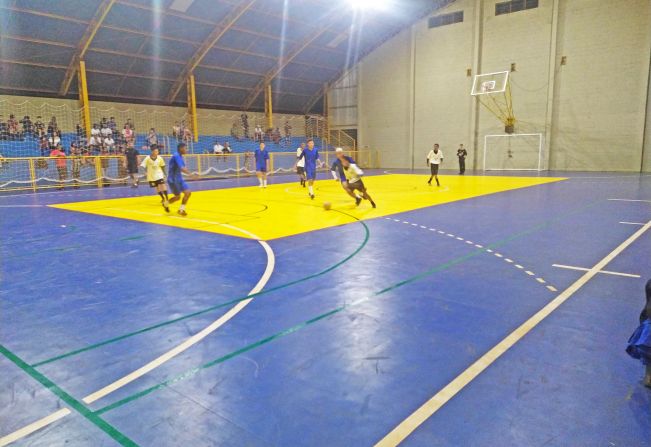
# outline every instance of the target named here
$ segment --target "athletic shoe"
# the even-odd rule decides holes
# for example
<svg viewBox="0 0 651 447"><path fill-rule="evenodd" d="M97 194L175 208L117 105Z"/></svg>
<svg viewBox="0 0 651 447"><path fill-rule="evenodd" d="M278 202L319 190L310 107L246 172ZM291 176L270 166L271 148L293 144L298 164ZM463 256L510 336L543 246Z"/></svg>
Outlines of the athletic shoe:
<svg viewBox="0 0 651 447"><path fill-rule="evenodd" d="M358 197L357 196L355 200L356 206L359 206L360 202L361 204L362 198Z"/></svg>
<svg viewBox="0 0 651 447"><path fill-rule="evenodd" d="M428 181L427 183L430 187L431 185L431 181Z"/></svg>
<svg viewBox="0 0 651 447"><path fill-rule="evenodd" d="M187 216L187 212L185 210L179 209L177 213L182 216Z"/></svg>
<svg viewBox="0 0 651 447"><path fill-rule="evenodd" d="M371 202L372 208L376 208L376 204L372 201Z"/></svg>
<svg viewBox="0 0 651 447"><path fill-rule="evenodd" d="M169 207L169 203L167 201L162 204L166 212L169 213L170 211Z"/></svg>
<svg viewBox="0 0 651 447"><path fill-rule="evenodd" d="M315 195L311 194L310 193L310 197L313 201L315 199Z"/></svg>

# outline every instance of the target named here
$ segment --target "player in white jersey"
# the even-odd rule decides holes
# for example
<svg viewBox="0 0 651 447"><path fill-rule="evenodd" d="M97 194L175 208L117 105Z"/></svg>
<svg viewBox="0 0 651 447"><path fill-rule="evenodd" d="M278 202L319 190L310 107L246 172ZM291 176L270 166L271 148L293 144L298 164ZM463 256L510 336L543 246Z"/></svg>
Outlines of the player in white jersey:
<svg viewBox="0 0 651 447"><path fill-rule="evenodd" d="M341 160L342 169L346 179L348 189L351 191L359 191L361 194L363 199L368 200L374 209L377 206L368 193L364 184L361 178L363 175L363 171L355 163L351 162L349 157L345 157L339 160Z"/></svg>
<svg viewBox="0 0 651 447"><path fill-rule="evenodd" d="M300 147L296 151L297 158L296 167L296 171L299 177L299 180L302 187L306 186L305 163L305 159L300 157L302 153L305 149L305 143L301 143Z"/></svg>
<svg viewBox="0 0 651 447"><path fill-rule="evenodd" d="M443 153L439 148L439 144L434 144L434 146L427 156L427 163L430 167L431 175L427 183L430 185L433 178L437 179L436 180L437 186L440 186L438 175L439 168L443 161Z"/></svg>
<svg viewBox="0 0 651 447"><path fill-rule="evenodd" d="M159 154L158 146L154 144L155 145L151 145L151 154L142 161L141 166L146 169L147 180L152 188L156 189L162 200L161 202L166 212L169 212L169 203L168 194L165 182L165 162Z"/></svg>

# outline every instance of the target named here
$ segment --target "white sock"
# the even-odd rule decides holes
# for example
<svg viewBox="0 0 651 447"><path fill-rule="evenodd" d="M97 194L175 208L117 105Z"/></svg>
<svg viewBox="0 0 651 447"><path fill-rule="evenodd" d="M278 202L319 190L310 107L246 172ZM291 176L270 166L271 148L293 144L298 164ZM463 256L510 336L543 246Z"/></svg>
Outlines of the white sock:
<svg viewBox="0 0 651 447"><path fill-rule="evenodd" d="M259 182L259 185L262 186L263 186L263 182L262 178L258 178Z"/></svg>
<svg viewBox="0 0 651 447"><path fill-rule="evenodd" d="M185 210L185 204L181 204L180 206L180 210Z"/></svg>
<svg viewBox="0 0 651 447"><path fill-rule="evenodd" d="M267 185L267 181L265 178L263 181L263 186L266 187Z"/></svg>
<svg viewBox="0 0 651 447"><path fill-rule="evenodd" d="M313 192L313 186L309 185L308 188L310 196L311 195L315 194Z"/></svg>

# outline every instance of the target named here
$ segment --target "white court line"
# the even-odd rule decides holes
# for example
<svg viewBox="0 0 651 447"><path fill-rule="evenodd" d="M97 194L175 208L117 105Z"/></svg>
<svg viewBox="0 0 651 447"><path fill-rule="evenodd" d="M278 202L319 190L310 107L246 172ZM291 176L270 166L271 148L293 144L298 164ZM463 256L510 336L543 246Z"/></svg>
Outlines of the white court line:
<svg viewBox="0 0 651 447"><path fill-rule="evenodd" d="M651 203L651 200L630 199L614 199L612 198L607 200L612 201L617 201L634 202L642 202Z"/></svg>
<svg viewBox="0 0 651 447"><path fill-rule="evenodd" d="M249 298L237 303L228 311L201 331L190 337L180 344L127 375L83 398L83 403L90 404L143 376L202 340L227 322L245 308L254 298ZM261 278L248 295L255 294L262 290L270 278L275 267L275 255L269 244L252 233L248 231L228 224L200 219L196 219L185 217L169 216L173 218L213 224L225 227L237 231L254 239L264 248L267 256L267 265ZM70 409L63 408L14 432L0 438L0 447L5 446L30 434L70 414ZM159 216L162 214L115 208L111 209L140 214Z"/></svg>
<svg viewBox="0 0 651 447"><path fill-rule="evenodd" d="M544 279L539 277L535 279L537 280L535 281L537 281L542 284L545 284L546 283Z"/></svg>
<svg viewBox="0 0 651 447"><path fill-rule="evenodd" d="M623 273L604 270L602 270L597 273L609 274L612 275L627 277L636 278L640 278L641 276L640 275ZM585 268L565 265L553 264L552 267L554 267L572 270L583 271L588 271L591 269Z"/></svg>
<svg viewBox="0 0 651 447"><path fill-rule="evenodd" d="M596 275L609 263L649 229L651 225L651 220L641 228L580 277L580 278L561 293L465 370L403 421L376 444L376 447L383 447L396 446L403 441L416 429L508 350L567 300Z"/></svg>
<svg viewBox="0 0 651 447"><path fill-rule="evenodd" d="M550 285L547 285L546 288L553 292L556 292L557 290L556 288Z"/></svg>
<svg viewBox="0 0 651 447"><path fill-rule="evenodd" d="M620 224L633 225L642 226L645 224L643 223L633 222L621 221Z"/></svg>
<svg viewBox="0 0 651 447"><path fill-rule="evenodd" d="M533 272L526 270L528 271L525 271L526 274L530 276L534 276L534 273Z"/></svg>

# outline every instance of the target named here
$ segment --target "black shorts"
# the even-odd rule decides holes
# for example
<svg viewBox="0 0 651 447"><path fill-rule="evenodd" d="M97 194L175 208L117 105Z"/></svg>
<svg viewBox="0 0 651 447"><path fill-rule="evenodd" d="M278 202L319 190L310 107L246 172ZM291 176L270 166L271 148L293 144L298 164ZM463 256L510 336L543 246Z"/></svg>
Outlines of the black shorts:
<svg viewBox="0 0 651 447"><path fill-rule="evenodd" d="M432 164L434 163L430 164L431 172L432 175L437 175L439 170L439 164Z"/></svg>
<svg viewBox="0 0 651 447"><path fill-rule="evenodd" d="M160 179L153 181L149 181L150 188L151 187L156 187L165 183L164 179Z"/></svg>
<svg viewBox="0 0 651 447"><path fill-rule="evenodd" d="M353 190L357 190L363 193L366 189L364 184L362 180L358 180L358 181L352 183L347 181L348 187L351 191Z"/></svg>
<svg viewBox="0 0 651 447"><path fill-rule="evenodd" d="M297 174L299 175L303 175L305 172L305 168L300 166L297 166L296 169Z"/></svg>

